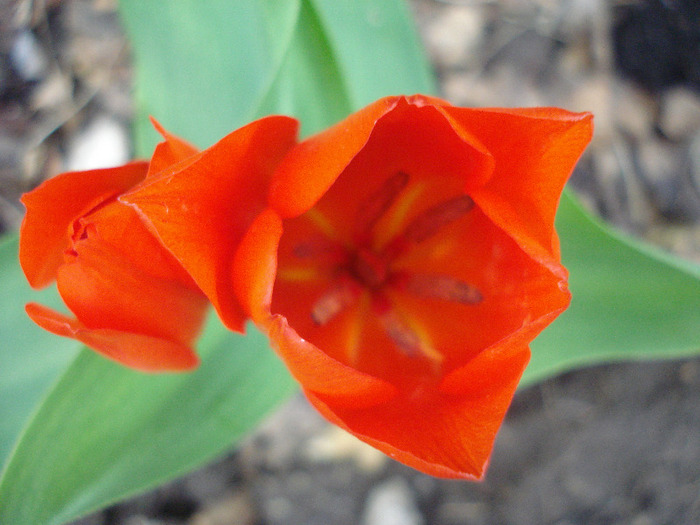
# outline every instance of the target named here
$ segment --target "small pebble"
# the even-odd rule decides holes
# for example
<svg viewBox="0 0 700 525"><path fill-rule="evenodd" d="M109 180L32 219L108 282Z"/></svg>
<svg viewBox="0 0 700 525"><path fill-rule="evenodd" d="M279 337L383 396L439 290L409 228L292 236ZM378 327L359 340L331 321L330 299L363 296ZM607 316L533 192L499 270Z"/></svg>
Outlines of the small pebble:
<svg viewBox="0 0 700 525"><path fill-rule="evenodd" d="M362 521L363 525L423 525L425 522L417 507L412 491L404 478L394 477L380 484L371 490L367 497L366 505Z"/></svg>
<svg viewBox="0 0 700 525"><path fill-rule="evenodd" d="M128 133L124 126L115 120L108 117L101 116L89 123L75 138L69 145L66 162L66 170L73 171L94 169L118 166L127 163L131 156Z"/></svg>

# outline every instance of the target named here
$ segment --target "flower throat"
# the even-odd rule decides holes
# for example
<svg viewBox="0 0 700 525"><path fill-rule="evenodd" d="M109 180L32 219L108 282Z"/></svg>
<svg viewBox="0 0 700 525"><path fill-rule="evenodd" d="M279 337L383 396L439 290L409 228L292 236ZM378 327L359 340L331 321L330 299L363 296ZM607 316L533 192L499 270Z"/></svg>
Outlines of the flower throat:
<svg viewBox="0 0 700 525"><path fill-rule="evenodd" d="M442 300L465 305L473 305L482 302L482 293L472 285L444 274L434 273L419 273L393 268L394 261L468 213L475 205L468 195L459 195L431 206L412 219L400 232L378 249L375 237L375 226L388 212L405 191L409 182L409 175L400 171L384 181L382 185L359 204L354 220L352 241L346 245L322 234L295 244L292 249L293 256L300 262L311 263L332 273L331 283L312 304L309 314L315 326L324 326L359 302L366 302L388 337L401 352L410 357L424 357L439 363L443 358L414 327L415 323L404 313L399 313L392 302L392 291L406 292L418 298ZM315 223L327 222L318 210L314 209L307 213ZM291 273L281 268L280 279Z"/></svg>

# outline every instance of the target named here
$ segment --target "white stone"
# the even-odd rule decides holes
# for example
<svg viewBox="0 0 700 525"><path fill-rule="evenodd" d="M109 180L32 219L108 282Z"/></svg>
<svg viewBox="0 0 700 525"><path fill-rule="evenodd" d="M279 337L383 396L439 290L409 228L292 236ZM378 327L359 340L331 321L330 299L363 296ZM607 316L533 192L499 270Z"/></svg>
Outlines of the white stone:
<svg viewBox="0 0 700 525"><path fill-rule="evenodd" d="M308 459L315 462L328 462L349 459L355 462L364 472L376 472L385 465L387 458L384 454L338 427L329 425L325 430L310 440L304 453Z"/></svg>
<svg viewBox="0 0 700 525"><path fill-rule="evenodd" d="M426 44L434 58L443 65L450 67L463 66L475 57L477 48L481 41L484 22L481 9L474 6L450 6L443 10L440 15L428 23L425 33Z"/></svg>
<svg viewBox="0 0 700 525"><path fill-rule="evenodd" d="M372 489L368 496L362 521L363 525L423 525L425 521L416 505L413 494L408 484L403 478L396 477L383 482Z"/></svg>
<svg viewBox="0 0 700 525"><path fill-rule="evenodd" d="M675 88L664 94L663 98L660 127L667 136L673 139L681 139L700 130L700 98L698 95L686 88Z"/></svg>
<svg viewBox="0 0 700 525"><path fill-rule="evenodd" d="M129 137L124 125L113 119L101 116L95 119L82 130L70 144L66 156L66 171L76 171L119 166L129 161L130 153Z"/></svg>
<svg viewBox="0 0 700 525"><path fill-rule="evenodd" d="M46 69L48 60L33 34L28 30L23 30L17 37L10 51L10 58L15 69L23 79L27 81L38 80L43 77Z"/></svg>

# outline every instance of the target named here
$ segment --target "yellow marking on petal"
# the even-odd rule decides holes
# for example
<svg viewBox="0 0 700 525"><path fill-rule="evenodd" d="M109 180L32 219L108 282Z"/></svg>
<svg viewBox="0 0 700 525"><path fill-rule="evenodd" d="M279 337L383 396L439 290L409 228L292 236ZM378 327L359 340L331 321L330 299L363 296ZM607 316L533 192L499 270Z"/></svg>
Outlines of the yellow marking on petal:
<svg viewBox="0 0 700 525"><path fill-rule="evenodd" d="M363 290L356 308L353 318L349 323L348 332L346 336L346 354L348 362L351 366L356 366L358 362L361 337L368 314L369 316L370 298L370 294L368 290Z"/></svg>
<svg viewBox="0 0 700 525"><path fill-rule="evenodd" d="M428 330L424 325L417 320L415 316L410 314L398 306L401 302L394 294L385 289L385 293L391 304L394 311L398 316L400 320L417 338L419 342L419 346L418 350L438 368L443 361L445 357L435 348Z"/></svg>
<svg viewBox="0 0 700 525"><path fill-rule="evenodd" d="M408 327L415 332L421 342L421 350L424 355L437 364L441 364L445 357L438 351L435 348L430 337L427 329L413 317L404 315L403 318Z"/></svg>
<svg viewBox="0 0 700 525"><path fill-rule="evenodd" d="M341 237L338 232L325 215L316 208L312 208L303 216L310 221L328 238L334 240L339 241Z"/></svg>
<svg viewBox="0 0 700 525"><path fill-rule="evenodd" d="M322 275L316 267L286 267L278 270L277 274L277 278L285 281L298 282L309 281L318 279L322 277Z"/></svg>
<svg viewBox="0 0 700 525"><path fill-rule="evenodd" d="M427 255L431 260L441 260L452 254L455 254L457 247L456 239L451 239L448 241L443 241L435 244L432 248Z"/></svg>
<svg viewBox="0 0 700 525"><path fill-rule="evenodd" d="M385 215L386 219L382 218L377 225L375 229L375 234L373 242L373 249L377 252L381 251L391 240L399 234L403 227L409 212L416 201L424 191L426 187L426 182L419 182L414 184L400 194L392 206Z"/></svg>
<svg viewBox="0 0 700 525"><path fill-rule="evenodd" d="M457 197L441 202L427 209L414 218L408 225L402 234L406 239L416 243L419 243L434 236L440 230L444 227L453 223L471 210L474 206L474 201L468 195L458 195Z"/></svg>
<svg viewBox="0 0 700 525"><path fill-rule="evenodd" d="M450 239L435 243L427 249L413 250L400 254L392 261L391 266L392 271L397 271L416 272L416 264L420 264L429 261L442 261L449 257L457 257L462 256L459 251L460 247L457 243L457 239Z"/></svg>

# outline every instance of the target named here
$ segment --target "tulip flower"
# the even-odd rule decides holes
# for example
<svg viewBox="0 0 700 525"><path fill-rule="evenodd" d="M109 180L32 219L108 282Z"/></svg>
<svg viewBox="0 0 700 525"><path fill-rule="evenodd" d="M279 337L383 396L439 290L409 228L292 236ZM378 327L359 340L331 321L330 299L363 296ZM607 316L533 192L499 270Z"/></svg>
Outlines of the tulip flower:
<svg viewBox="0 0 700 525"><path fill-rule="evenodd" d="M334 126L301 142L285 156L266 186L267 207L253 206L246 233L238 240L233 258L207 259L210 274L228 273L229 281L208 295L213 301L235 303L264 330L313 405L332 422L407 465L436 476L479 480L484 474L497 432L529 358L529 342L568 306L567 272L562 266L553 219L564 184L592 134L592 116L551 108L515 109L464 109L427 96L383 98ZM123 198L138 208L176 257L192 272L182 234L168 235L168 215L153 205L153 195L141 196L137 190ZM190 238L210 238L216 230L228 228L225 213L206 224L183 221ZM189 189L192 179L227 169L212 156L206 169L172 178L169 184ZM186 206L219 207L222 200L247 203L234 192L226 197L209 192L203 201L190 194ZM219 310L228 326L237 326L238 319Z"/></svg>
<svg viewBox="0 0 700 525"><path fill-rule="evenodd" d="M156 149L151 162L134 162L121 167L64 173L48 180L21 198L27 210L20 232L20 263L31 286L39 289L56 281L60 295L75 318L34 303L26 305L26 312L38 325L55 334L76 339L103 355L127 366L146 371L184 370L197 366L198 358L192 346L201 328L208 303L206 298L180 264L147 229L134 210L118 201L118 196L140 184L146 179L158 177L158 172L196 155L196 149L157 126L166 139Z"/></svg>

